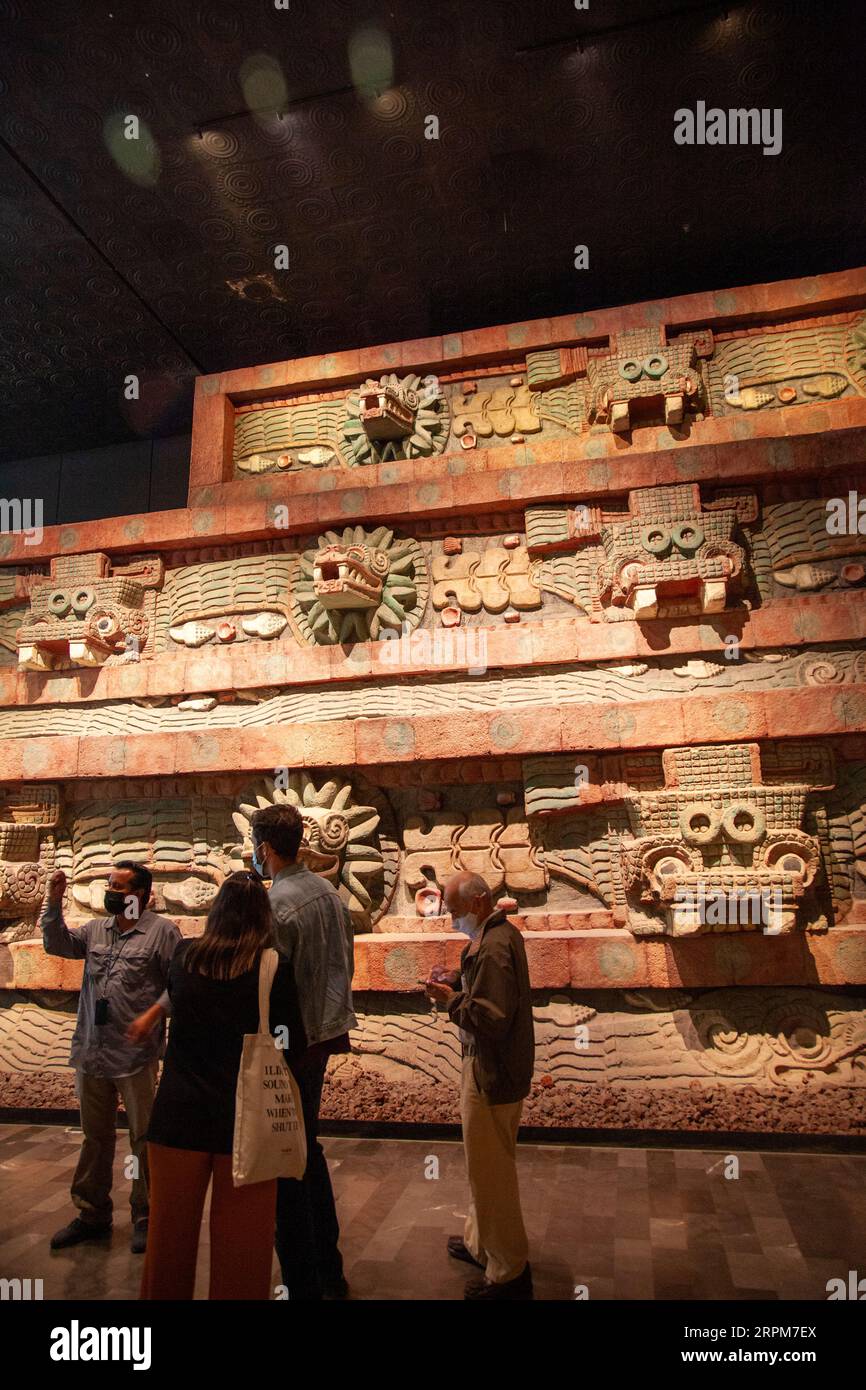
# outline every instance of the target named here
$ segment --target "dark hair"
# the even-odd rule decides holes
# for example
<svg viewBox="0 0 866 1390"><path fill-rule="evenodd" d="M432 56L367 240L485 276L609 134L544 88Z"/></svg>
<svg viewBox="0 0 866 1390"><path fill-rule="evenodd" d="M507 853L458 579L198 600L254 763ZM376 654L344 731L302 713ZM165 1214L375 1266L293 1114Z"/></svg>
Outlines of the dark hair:
<svg viewBox="0 0 866 1390"><path fill-rule="evenodd" d="M112 870L123 869L132 871L132 887L143 896L145 905L149 902L152 890L153 876L151 872L145 865L132 861L118 861L111 866Z"/></svg>
<svg viewBox="0 0 866 1390"><path fill-rule="evenodd" d="M224 980L233 979L255 967L263 950L274 944L270 906L267 893L257 876L246 871L231 873L223 883L208 913L203 934L184 949L183 963L186 969L216 979Z"/></svg>
<svg viewBox="0 0 866 1390"><path fill-rule="evenodd" d="M291 861L296 858L303 836L303 821L300 813L295 806L288 804L279 804L256 810L251 819L251 828L254 842L267 842L278 856Z"/></svg>

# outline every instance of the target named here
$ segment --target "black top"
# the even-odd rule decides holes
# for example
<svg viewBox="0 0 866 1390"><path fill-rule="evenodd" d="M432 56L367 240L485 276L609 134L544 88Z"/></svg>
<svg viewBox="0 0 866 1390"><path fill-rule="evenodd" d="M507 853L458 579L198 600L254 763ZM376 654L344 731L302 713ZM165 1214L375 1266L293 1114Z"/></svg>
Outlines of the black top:
<svg viewBox="0 0 866 1390"><path fill-rule="evenodd" d="M258 1031L258 966L230 981L216 980L185 969L183 959L188 941L179 944L171 964L168 983L172 1012L166 1056L147 1135L148 1141L176 1148L223 1154L232 1153L235 1110L235 1096L244 1035ZM270 1024L272 1032L281 1024L288 1028L290 1059L295 1060L306 1047L291 964L280 958L271 989Z"/></svg>

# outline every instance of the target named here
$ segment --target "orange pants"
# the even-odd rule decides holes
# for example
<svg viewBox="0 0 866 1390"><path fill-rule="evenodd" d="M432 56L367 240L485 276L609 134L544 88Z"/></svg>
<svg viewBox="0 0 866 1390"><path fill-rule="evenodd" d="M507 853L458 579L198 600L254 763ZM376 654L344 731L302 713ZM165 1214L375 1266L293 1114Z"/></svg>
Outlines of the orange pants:
<svg viewBox="0 0 866 1390"><path fill-rule="evenodd" d="M149 1143L150 1219L140 1298L148 1300L193 1300L203 1207L209 1183L213 1180L210 1214L211 1253L209 1298L213 1300L261 1300L270 1299L277 1185L275 1180L236 1188L233 1184L231 1155L185 1150Z"/></svg>

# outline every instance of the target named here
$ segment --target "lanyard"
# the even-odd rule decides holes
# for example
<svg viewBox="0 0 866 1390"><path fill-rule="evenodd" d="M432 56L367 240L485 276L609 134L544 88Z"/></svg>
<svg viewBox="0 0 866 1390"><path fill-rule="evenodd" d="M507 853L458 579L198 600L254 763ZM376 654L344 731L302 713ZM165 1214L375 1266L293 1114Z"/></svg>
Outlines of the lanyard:
<svg viewBox="0 0 866 1390"><path fill-rule="evenodd" d="M106 998L114 963L119 959L124 946L134 928L120 937L117 928L111 928L112 938L109 948L109 954L104 985L101 998ZM115 956L115 948L118 938L120 943Z"/></svg>

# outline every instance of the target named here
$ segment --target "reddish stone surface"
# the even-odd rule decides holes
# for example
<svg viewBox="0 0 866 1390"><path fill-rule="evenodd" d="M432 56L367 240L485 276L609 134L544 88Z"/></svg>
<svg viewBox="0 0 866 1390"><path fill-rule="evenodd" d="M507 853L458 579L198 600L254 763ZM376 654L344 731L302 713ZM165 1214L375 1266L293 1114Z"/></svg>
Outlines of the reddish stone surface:
<svg viewBox="0 0 866 1390"><path fill-rule="evenodd" d="M866 1093L863 1088L835 1086L830 1090L800 1089L793 1106L791 1091L747 1085L729 1088L692 1085L666 1091L651 1087L602 1085L578 1087L548 1084L540 1077L523 1105L522 1127L563 1128L591 1132L626 1129L651 1132L682 1131L713 1133L761 1132L780 1134L866 1135ZM323 1121L393 1124L460 1124L457 1088L447 1082L395 1081L364 1069L351 1057L326 1073L321 1112ZM20 1110L77 1110L72 1072L0 1072L0 1112Z"/></svg>
<svg viewBox="0 0 866 1390"><path fill-rule="evenodd" d="M525 942L533 989L605 989L722 987L732 985L836 986L866 983L866 922L837 926L829 933L794 932L781 938L756 932L729 934L720 932L684 939L637 938L611 925L611 913L604 912L512 915L526 933ZM420 985L435 964L455 969L466 939L441 926L437 920L388 918L385 931L355 937L355 989L422 995ZM40 939L10 944L12 978L0 981L0 988L54 990L78 987L81 964L45 955Z"/></svg>
<svg viewBox="0 0 866 1390"><path fill-rule="evenodd" d="M721 658L727 637L737 636L741 660L793 659L830 644L862 648L866 634L862 545L854 535L833 554L842 579L785 574L790 556L762 553L764 568L782 571L780 598L750 582L724 613L641 621L571 608L566 591L544 606L464 602L449 594L425 615L431 630L486 638L484 697L449 708L440 690L467 677L462 655L416 656L401 646L386 665L381 640L319 647L296 639L297 612L282 595L290 629L272 642L243 640L243 610L221 614L227 639L101 667L49 672L0 669L0 711L30 706L37 717L25 736L0 741L0 781L7 790L49 784L87 790L96 804L139 797L236 796L241 773L250 784L281 766L314 774L313 793L334 773L352 780L359 798L393 794L391 836L417 812L445 819L444 854L490 856L498 871L529 874L529 849L545 841L541 817L526 824L523 759L564 754L592 771L575 801L542 808L552 816L592 809L621 817L645 755L695 746L761 745L750 754L757 783L762 750L813 739L810 768L832 751L838 771L866 758L866 701L861 666L769 680L711 689L694 684L692 668ZM188 506L176 511L48 528L38 546L7 536L1 563L44 567L52 558L103 551L116 560L160 552L170 567L257 553L305 550L326 529L384 524L427 544L427 556L467 557L494 536L511 566L521 554L528 506L588 504L598 523L622 513L636 490L691 483L695 505L712 506L716 488L752 487L763 509L826 491L866 493L866 400L855 362L837 398L773 404L687 419L682 426L635 418L627 435L605 427L606 416L588 413L581 428L533 434L527 421L486 434L480 424L433 457L235 477L233 455L236 420L272 403L333 401L368 376L417 370L461 386L479 410L492 369L515 390L528 376L527 352L555 348L551 380L567 381L626 330L652 328L668 336L711 328L718 350L743 334L848 325L866 304L866 274L861 270L688 296L253 367L202 378L197 382ZM827 931L822 921L774 938L751 930L682 937L632 934L634 904L582 891L584 865L558 874L555 867L532 902L511 879L500 885L525 936L532 985L539 990L667 991L751 986L837 988L866 982L866 905L860 875ZM705 1088L563 1087L548 1075L527 1103L527 1124L862 1131L862 1088L810 1086L792 1119L789 1091ZM419 983L434 966L455 968L463 943L444 917L411 917L413 903L438 902L414 882L409 894L402 883L374 928L357 936L355 988L423 1003ZM443 1085L387 1082L350 1061L329 1077L325 1113L367 1119L455 1118L455 1095ZM108 736L97 705L177 703L178 697L219 697L236 708L231 729L201 708L201 726ZM322 702L304 721L281 715L261 724L244 717L251 694L355 696L384 683L418 696L367 718L366 706ZM585 666L590 673L665 661L689 681L654 691L651 676L621 698L559 698L558 678ZM37 992L76 988L81 966L46 957L37 939L0 946L4 987ZM67 1079L31 1072L32 1104L58 1104ZM59 710L80 712L81 729L55 736L28 733ZM575 537L543 522L538 555L565 557ZM517 675L545 697L495 699L498 678ZM5 603L22 603L31 580L20 574ZM181 919L186 934L200 931L202 916ZM12 1093L26 1096L28 1082L11 1078ZM277 525L277 507L286 509L290 530Z"/></svg>

